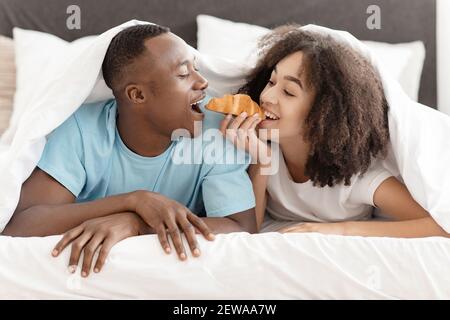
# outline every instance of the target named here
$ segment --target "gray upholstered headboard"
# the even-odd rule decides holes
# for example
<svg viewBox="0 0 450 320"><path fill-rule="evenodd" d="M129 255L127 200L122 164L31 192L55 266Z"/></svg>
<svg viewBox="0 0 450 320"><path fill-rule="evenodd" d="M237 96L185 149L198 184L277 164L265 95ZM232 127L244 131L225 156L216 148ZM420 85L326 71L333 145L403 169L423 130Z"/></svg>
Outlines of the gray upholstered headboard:
<svg viewBox="0 0 450 320"><path fill-rule="evenodd" d="M208 14L232 20L272 27L288 22L296 22L302 24L312 23L349 31L361 40L381 41L394 43L420 40L424 42L426 49L426 57L419 96L419 102L435 107L437 98L436 71L436 0L263 0L192 0L188 1L178 0L0 0L0 34L10 36L14 26L51 33L67 40L73 40L80 37L100 33L111 27L134 18L166 25L192 45L196 45L196 16L201 13ZM69 30L66 26L66 21L69 16L66 11L69 5L78 5L81 10L81 29ZM381 29L368 30L365 20L370 16L366 12L369 5L378 5L381 10Z"/></svg>

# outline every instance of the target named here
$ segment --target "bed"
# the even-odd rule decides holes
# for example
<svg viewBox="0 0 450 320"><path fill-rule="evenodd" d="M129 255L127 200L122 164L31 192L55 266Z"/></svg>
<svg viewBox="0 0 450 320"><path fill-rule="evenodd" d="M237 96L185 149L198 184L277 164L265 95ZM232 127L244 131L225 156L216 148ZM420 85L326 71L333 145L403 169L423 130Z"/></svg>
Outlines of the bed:
<svg viewBox="0 0 450 320"><path fill-rule="evenodd" d="M256 235L241 233L219 235L213 243L201 241L203 256L180 263L175 256L165 256L154 235L129 238L114 247L103 271L86 279L80 277L79 271L73 275L67 272L68 250L58 259L51 258L50 253L59 236L39 238L22 238L0 237L0 298L7 299L117 299L122 298L159 299L450 299L450 278L444 275L450 259L450 241L444 238L404 239L329 236L318 234L282 234L266 232ZM150 21L166 25L193 46L197 45L196 15L201 14L268 27L272 27L287 22L312 23L349 31L359 38L365 40L399 43L419 40L423 42L426 52L418 95L419 101L432 107L436 105L436 85L435 0L388 1L346 0L344 5L331 0L311 1L282 0L276 3L269 1L191 1L188 5L181 1L143 0L111 1L21 0L0 0L0 34L10 38L14 26L50 33L69 41L98 33L133 18ZM366 23L366 9L375 3L382 9L382 29L368 30ZM77 5L81 13L80 28L69 29L66 23L70 14L69 5Z"/></svg>

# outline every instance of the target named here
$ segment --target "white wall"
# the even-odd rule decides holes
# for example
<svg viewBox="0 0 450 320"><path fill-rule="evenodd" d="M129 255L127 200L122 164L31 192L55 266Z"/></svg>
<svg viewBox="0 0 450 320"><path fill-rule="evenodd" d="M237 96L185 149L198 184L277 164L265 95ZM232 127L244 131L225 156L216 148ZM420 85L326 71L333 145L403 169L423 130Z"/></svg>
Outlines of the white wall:
<svg viewBox="0 0 450 320"><path fill-rule="evenodd" d="M450 115L450 0L437 0L437 55L438 99L438 109Z"/></svg>

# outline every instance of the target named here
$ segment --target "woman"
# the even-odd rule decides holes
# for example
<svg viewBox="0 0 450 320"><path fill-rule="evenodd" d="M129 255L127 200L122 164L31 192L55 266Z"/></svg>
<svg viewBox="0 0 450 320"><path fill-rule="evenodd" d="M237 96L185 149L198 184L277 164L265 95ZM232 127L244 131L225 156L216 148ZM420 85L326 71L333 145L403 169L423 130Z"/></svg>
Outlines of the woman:
<svg viewBox="0 0 450 320"><path fill-rule="evenodd" d="M288 226L278 230L282 232L313 232L344 235L406 237L449 236L412 197L405 186L382 166L380 160L386 156L389 140L388 117L388 106L379 76L370 63L359 54L330 37L300 30L297 25L279 27L260 41L261 58L249 76L247 82L239 91L250 95L265 110L266 120L261 121L256 115L249 118L244 113L234 119L229 115L223 120L221 128L224 135L238 146L244 146L254 160L249 170L256 198L257 224L260 230L266 210L272 219L290 221ZM270 176L262 172L271 164L263 161L262 154L271 154L275 149L279 149L279 170ZM394 221L367 221L371 216L373 207L377 207ZM266 129L268 134L267 140L261 138L261 129ZM270 159L275 162L275 152Z"/></svg>

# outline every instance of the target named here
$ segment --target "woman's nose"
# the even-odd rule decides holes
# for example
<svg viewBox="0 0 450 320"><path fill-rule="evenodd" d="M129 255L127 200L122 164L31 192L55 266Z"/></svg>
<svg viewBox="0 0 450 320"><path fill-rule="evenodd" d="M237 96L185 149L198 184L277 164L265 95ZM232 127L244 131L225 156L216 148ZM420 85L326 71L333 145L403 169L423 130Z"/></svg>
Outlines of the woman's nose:
<svg viewBox="0 0 450 320"><path fill-rule="evenodd" d="M261 104L270 104L275 105L277 101L275 92L274 88L267 88L261 93L260 100Z"/></svg>

